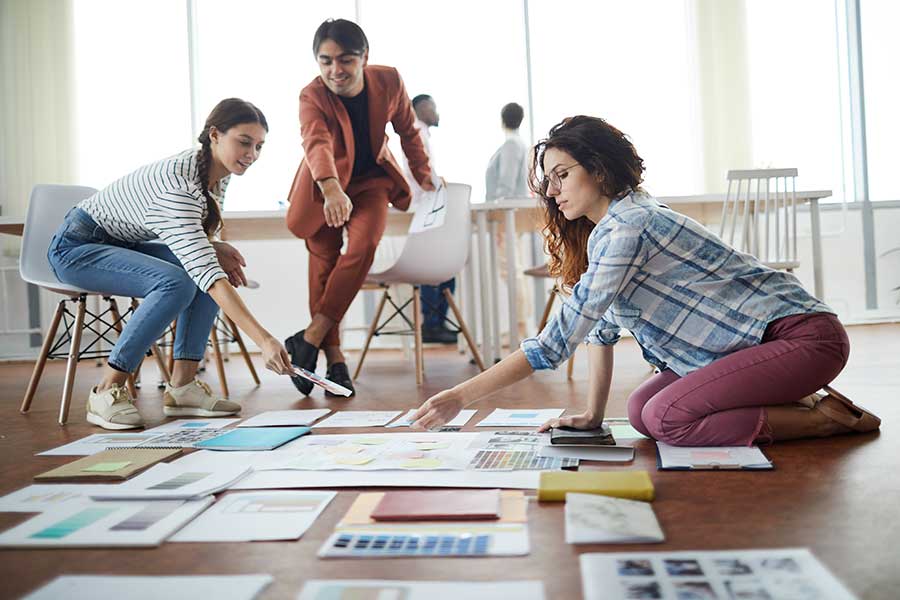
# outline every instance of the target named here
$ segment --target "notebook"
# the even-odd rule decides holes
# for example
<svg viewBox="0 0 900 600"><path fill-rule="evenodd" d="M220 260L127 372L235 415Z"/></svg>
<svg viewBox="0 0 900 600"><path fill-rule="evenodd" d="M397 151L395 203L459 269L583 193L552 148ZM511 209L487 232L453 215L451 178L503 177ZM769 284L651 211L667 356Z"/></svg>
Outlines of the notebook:
<svg viewBox="0 0 900 600"><path fill-rule="evenodd" d="M182 453L180 448L112 448L77 460L34 477L36 481L51 482L62 481L91 482L122 481L137 473L142 471L155 464Z"/></svg>
<svg viewBox="0 0 900 600"><path fill-rule="evenodd" d="M540 473L538 501L564 501L568 492L596 494L638 500L651 501L654 497L654 487L647 471L641 470L627 471L545 471Z"/></svg>
<svg viewBox="0 0 900 600"><path fill-rule="evenodd" d="M553 445L602 445L611 446L616 444L612 434L608 425L602 423L601 427L587 430L582 430L566 427L560 427L552 428L550 432L550 443Z"/></svg>
<svg viewBox="0 0 900 600"><path fill-rule="evenodd" d="M309 433L310 427L283 427L277 428L259 427L240 428L229 431L219 436L193 444L195 448L210 450L235 451L251 451L258 450L263 451L272 450L286 443Z"/></svg>
<svg viewBox="0 0 900 600"><path fill-rule="evenodd" d="M499 519L501 508L500 489L472 489L468 490L390 491L386 492L371 514L371 518L377 521L422 521L445 520L483 520Z"/></svg>

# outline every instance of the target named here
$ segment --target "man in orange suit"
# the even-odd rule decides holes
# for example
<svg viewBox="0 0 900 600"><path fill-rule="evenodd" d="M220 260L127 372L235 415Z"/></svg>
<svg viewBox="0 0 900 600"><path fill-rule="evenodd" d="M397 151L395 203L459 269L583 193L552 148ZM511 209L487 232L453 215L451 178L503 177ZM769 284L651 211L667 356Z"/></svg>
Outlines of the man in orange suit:
<svg viewBox="0 0 900 600"><path fill-rule="evenodd" d="M413 176L423 189L433 190L428 158L414 123L416 119L399 72L392 67L368 65L368 41L362 29L350 20L328 20L321 24L314 37L313 50L321 72L300 94L300 119L305 157L296 173L289 197L287 227L299 238L305 239L309 255L309 295L311 323L284 341L293 364L314 372L320 348L325 350L327 365L326 377L352 390L352 382L340 347L339 324L366 277L385 228L388 204L405 211L411 202L411 191L397 162L388 148L385 127L389 121L399 136ZM297 376L292 379L298 390L308 395L314 384ZM345 227L348 241L346 250L341 254Z"/></svg>

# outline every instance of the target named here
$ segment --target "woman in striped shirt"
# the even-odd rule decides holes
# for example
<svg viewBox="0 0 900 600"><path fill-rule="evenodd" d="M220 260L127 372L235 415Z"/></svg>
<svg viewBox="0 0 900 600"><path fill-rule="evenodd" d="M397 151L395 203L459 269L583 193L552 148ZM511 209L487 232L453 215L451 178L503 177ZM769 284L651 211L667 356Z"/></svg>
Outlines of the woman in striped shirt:
<svg viewBox="0 0 900 600"><path fill-rule="evenodd" d="M242 174L257 160L269 127L262 112L249 102L234 98L221 101L210 114L198 139L200 146L137 169L77 205L68 214L49 245L48 258L61 282L112 295L143 298L143 302L126 324L110 354L102 381L90 391L87 407L87 421L108 429L127 429L144 425L125 384L128 374L135 371L150 347L175 319L174 368L164 394L164 413L169 416L222 416L238 413L241 405L214 396L207 385L194 378L219 307L261 348L268 368L280 374L291 374L290 360L282 344L258 323L233 288L247 283L243 273L244 259L232 245L211 240L222 225L221 199L231 174Z"/></svg>
<svg viewBox="0 0 900 600"><path fill-rule="evenodd" d="M559 312L536 337L524 340L520 349L487 371L426 401L415 416L418 426L429 428L448 421L464 406L537 370L555 368L567 359L581 342L588 342L590 371L587 407L582 413L546 422L540 430L561 426L589 429L601 426L610 389L615 345L622 327L630 330L646 358L659 371L630 395L627 408L631 424L644 434L674 446L729 446L875 430L881 420L829 388L829 395L816 394L842 371L850 351L846 332L830 308L806 292L794 275L768 268L752 256L736 251L695 221L660 204L640 187L644 162L624 135L601 119L579 116L561 121L533 151L532 188L543 199L546 213L545 237L550 269L572 291Z"/></svg>

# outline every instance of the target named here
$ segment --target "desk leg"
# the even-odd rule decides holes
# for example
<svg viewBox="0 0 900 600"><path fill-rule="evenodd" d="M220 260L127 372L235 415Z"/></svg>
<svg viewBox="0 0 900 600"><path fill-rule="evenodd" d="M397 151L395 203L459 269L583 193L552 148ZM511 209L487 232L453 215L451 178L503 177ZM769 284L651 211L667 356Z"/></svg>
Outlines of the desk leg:
<svg viewBox="0 0 900 600"><path fill-rule="evenodd" d="M821 229L819 203L817 198L811 198L810 203L811 233L812 243L813 277L814 275L814 293L816 298L824 302L824 287L822 269L822 256Z"/></svg>
<svg viewBox="0 0 900 600"><path fill-rule="evenodd" d="M511 354L518 346L518 330L517 283L518 267L516 262L517 242L517 237L515 225L515 210L507 210L505 214L505 231L508 299L509 315L509 348Z"/></svg>
<svg viewBox="0 0 900 600"><path fill-rule="evenodd" d="M490 362L492 352L490 316L489 250L488 245L488 233L487 218L485 212L478 210L476 218L478 246L478 272L480 284L481 316L482 345L481 352L485 361Z"/></svg>

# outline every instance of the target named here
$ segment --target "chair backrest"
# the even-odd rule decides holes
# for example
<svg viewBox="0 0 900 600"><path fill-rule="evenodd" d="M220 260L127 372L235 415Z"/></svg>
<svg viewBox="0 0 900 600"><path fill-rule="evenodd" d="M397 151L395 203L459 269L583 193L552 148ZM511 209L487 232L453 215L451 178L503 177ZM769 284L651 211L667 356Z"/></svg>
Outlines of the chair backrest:
<svg viewBox="0 0 900 600"><path fill-rule="evenodd" d="M743 252L756 256L761 262L775 268L792 269L798 267L796 179L798 172L796 168L778 169L732 170L727 172L728 187L721 220L719 234L722 239Z"/></svg>
<svg viewBox="0 0 900 600"><path fill-rule="evenodd" d="M87 198L97 192L93 188L81 186L40 184L33 187L25 221L20 259L20 272L22 279L26 282L60 291L79 293L86 291L80 288L59 282L51 268L47 256L50 241L69 210L82 200Z"/></svg>
<svg viewBox="0 0 900 600"><path fill-rule="evenodd" d="M462 271L468 257L471 234L471 217L470 204L471 186L457 183L447 183L446 216L442 226L428 229L408 235L402 251L396 262L384 271L369 274L369 278L382 283L406 283L416 285L437 285L452 278Z"/></svg>

